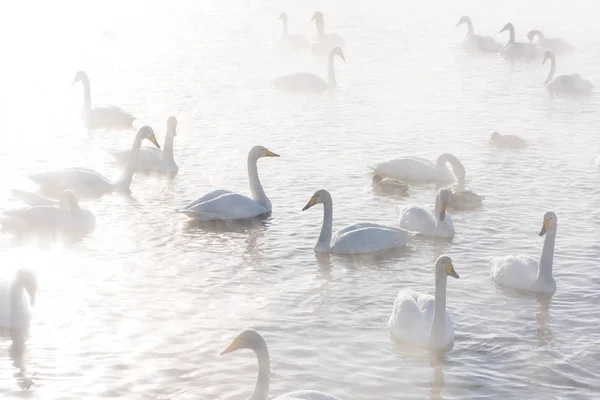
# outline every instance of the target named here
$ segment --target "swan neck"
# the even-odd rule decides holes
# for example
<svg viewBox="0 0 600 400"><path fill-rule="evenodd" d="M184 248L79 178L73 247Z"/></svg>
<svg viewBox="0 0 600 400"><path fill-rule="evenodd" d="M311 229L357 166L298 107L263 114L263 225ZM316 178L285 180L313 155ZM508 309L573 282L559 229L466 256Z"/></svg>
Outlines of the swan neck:
<svg viewBox="0 0 600 400"><path fill-rule="evenodd" d="M83 87L83 105L84 111L90 112L91 108L91 92L89 79L86 78L81 80Z"/></svg>
<svg viewBox="0 0 600 400"><path fill-rule="evenodd" d="M248 400L267 400L269 395L270 375L270 362L269 353L267 347L263 346L264 347L254 350L257 357L258 363L258 376L254 391Z"/></svg>
<svg viewBox="0 0 600 400"><path fill-rule="evenodd" d="M173 149L174 141L174 132L170 131L168 131L166 136L165 139L163 150L163 160L169 162L174 161Z"/></svg>
<svg viewBox="0 0 600 400"><path fill-rule="evenodd" d="M553 227L546 232L544 243L540 257L538 268L537 280L552 281L552 276L553 260L555 243L556 233L556 227Z"/></svg>
<svg viewBox="0 0 600 400"><path fill-rule="evenodd" d="M445 329L446 299L447 275L436 274L435 291L435 298L433 316L429 339L433 344L442 342L444 338Z"/></svg>
<svg viewBox="0 0 600 400"><path fill-rule="evenodd" d="M443 174L450 177L453 174L449 170L446 164L450 163L454 171L461 164L459 160L453 155L448 153L444 153L439 156L436 162L437 169Z"/></svg>
<svg viewBox="0 0 600 400"><path fill-rule="evenodd" d="M332 88L337 86L334 69L334 54L330 54L329 56L328 63L328 83L329 87L333 87Z"/></svg>
<svg viewBox="0 0 600 400"><path fill-rule="evenodd" d="M469 18L466 22L468 30L467 36L473 36L474 32L472 21Z"/></svg>
<svg viewBox="0 0 600 400"><path fill-rule="evenodd" d="M545 84L547 84L552 81L553 78L555 73L556 65L556 61L554 55L551 55L550 57L551 67L547 78L545 82Z"/></svg>
<svg viewBox="0 0 600 400"><path fill-rule="evenodd" d="M322 227L318 240L317 245L318 248L331 248L332 231L333 211L332 199L329 199L323 202L324 212Z"/></svg>
<svg viewBox="0 0 600 400"><path fill-rule="evenodd" d="M317 34L321 39L324 35L324 21L321 19L317 19L315 22L317 30Z"/></svg>
<svg viewBox="0 0 600 400"><path fill-rule="evenodd" d="M441 203L440 196L438 195L436 195L435 207L434 208L435 219L437 223L441 222L439 218L440 214Z"/></svg>
<svg viewBox="0 0 600 400"><path fill-rule="evenodd" d="M131 149L129 155L125 168L120 178L116 184L116 189L124 191L128 191L132 181L135 170L135 163L137 159L143 138L138 134L135 138Z"/></svg>
<svg viewBox="0 0 600 400"><path fill-rule="evenodd" d="M287 19L283 19L282 22L282 32L283 36L287 36L289 35L288 30L288 23Z"/></svg>
<svg viewBox="0 0 600 400"><path fill-rule="evenodd" d="M249 154L248 161L248 172L250 189L251 195L253 199L264 207L269 211L271 211L271 204L268 198L265 193L258 175L257 164L258 158Z"/></svg>
<svg viewBox="0 0 600 400"><path fill-rule="evenodd" d="M515 31L514 27L510 27L509 34L510 32L509 44L515 43Z"/></svg>

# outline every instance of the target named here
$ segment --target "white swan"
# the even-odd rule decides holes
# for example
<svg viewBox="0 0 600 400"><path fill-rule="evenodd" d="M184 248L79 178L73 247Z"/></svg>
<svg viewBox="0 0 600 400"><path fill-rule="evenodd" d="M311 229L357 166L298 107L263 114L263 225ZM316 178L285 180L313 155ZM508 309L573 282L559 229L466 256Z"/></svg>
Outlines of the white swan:
<svg viewBox="0 0 600 400"><path fill-rule="evenodd" d="M543 57L545 49L535 44L526 42L515 42L515 29L513 23L507 23L499 33L506 31L509 31L510 35L508 43L500 52L501 55L507 59L528 61L540 59Z"/></svg>
<svg viewBox="0 0 600 400"><path fill-rule="evenodd" d="M270 377L270 361L269 352L265 340L259 333L254 330L248 329L239 334L225 350L220 353L222 355L243 349L248 349L253 350L256 355L258 362L258 378L253 392L247 400L267 400L269 395ZM341 400L333 395L317 391L305 390L287 393L270 399L273 400Z"/></svg>
<svg viewBox="0 0 600 400"><path fill-rule="evenodd" d="M26 269L19 269L13 279L9 281L4 280L0 281L0 327L19 334L28 334L30 321L32 316L31 309L35 304L37 289L37 280L36 275L32 270Z"/></svg>
<svg viewBox="0 0 600 400"><path fill-rule="evenodd" d="M546 87L549 92L555 94L567 94L582 95L589 94L594 88L593 84L582 77L578 74L561 75L554 77L556 68L556 64L555 55L550 51L546 51L544 59L542 63L543 65L547 60L551 60L551 67L547 78L545 82Z"/></svg>
<svg viewBox="0 0 600 400"><path fill-rule="evenodd" d="M438 350L450 347L454 340L454 333L452 321L446 310L446 297L447 277L460 278L454 268L451 258L443 255L436 260L435 267L435 298L428 294L407 289L401 290L396 297L391 315L388 321L388 329L395 339L419 347L424 347Z"/></svg>
<svg viewBox="0 0 600 400"><path fill-rule="evenodd" d="M148 126L140 128L134 140L131 151L131 156L129 161L119 180L113 183L107 178L93 170L86 168L67 168L31 175L30 179L39 185L42 192L52 197L57 197L66 190L71 190L75 192L78 197L100 197L107 193L116 192L129 193L130 189L130 185L135 171L133 164L138 154L142 141L146 139L153 143L155 146L160 147L157 141L152 128Z"/></svg>
<svg viewBox="0 0 600 400"><path fill-rule="evenodd" d="M470 190L460 190L452 192L451 199L450 203L448 205L448 209L461 210L472 210L477 208L482 205L483 200L485 199L485 196L481 196Z"/></svg>
<svg viewBox="0 0 600 400"><path fill-rule="evenodd" d="M473 51L497 53L504 47L493 38L489 36L485 36L474 34L474 31L472 21L469 16L463 15L460 19L456 25L456 28L462 24L466 24L468 29L467 34L463 42L463 46L469 50Z"/></svg>
<svg viewBox="0 0 600 400"><path fill-rule="evenodd" d="M318 190L313 195L307 204L302 210L304 211L319 203L323 204L324 208L324 214L321 232L314 250L318 253L359 254L377 252L402 247L412 239L412 234L406 230L372 223L359 223L348 226L340 230L332 237L332 230L333 208L332 199L330 193L325 190Z"/></svg>
<svg viewBox="0 0 600 400"><path fill-rule="evenodd" d="M270 201L264 191L258 175L257 166L258 159L265 157L279 157L279 155L274 153L262 146L254 146L249 152L247 161L250 189L252 198L225 190L216 190L207 194L177 211L184 214L193 219L204 220L237 220L253 218L268 214L272 211L272 206Z"/></svg>
<svg viewBox="0 0 600 400"><path fill-rule="evenodd" d="M438 190L434 207L425 207L413 205L404 208L400 213L400 227L415 232L428 236L450 238L454 236L455 230L452 219L445 211L451 202L452 196L451 190L446 188L442 188Z"/></svg>
<svg viewBox="0 0 600 400"><path fill-rule="evenodd" d="M339 35L335 33L325 33L324 24L324 16L320 11L316 11L310 19L315 21L317 33L311 40L310 48L313 54L322 55L328 55L331 49L335 47L343 47L346 41Z"/></svg>
<svg viewBox="0 0 600 400"><path fill-rule="evenodd" d="M552 293L556 291L556 282L552 275L554 250L557 227L557 218L554 212L549 211L544 214L542 227L539 236L546 236L544 240L543 248L539 259L526 256L518 256L514 255L502 257L496 257L491 260L491 275L495 282L501 285L510 287L518 290L535 292Z"/></svg>
<svg viewBox="0 0 600 400"><path fill-rule="evenodd" d="M527 147L527 142L523 139L517 136L513 135L503 135L498 132L493 132L488 142L497 147L501 148L518 149L522 149Z"/></svg>
<svg viewBox="0 0 600 400"><path fill-rule="evenodd" d="M145 146L140 148L137 157L134 162L134 168L135 172L140 172L166 174L173 176L178 173L178 166L174 159L173 150L174 139L177 135L177 120L173 115L167 119L167 129L163 151L159 148ZM111 153L115 159L118 166L123 167L127 165L131 151L125 150Z"/></svg>
<svg viewBox="0 0 600 400"><path fill-rule="evenodd" d="M445 152L438 157L435 164L428 160L416 157L402 157L377 164L371 167L374 172L382 176L409 182L430 183L451 183L456 179L460 182L464 182L465 178L465 169L461 162L453 155ZM453 173L449 171L446 165L448 162L452 165Z"/></svg>
<svg viewBox="0 0 600 400"><path fill-rule="evenodd" d="M97 107L91 108L91 97L90 82L87 74L83 71L78 71L73 81L72 85L78 82L82 82L84 90L83 103L82 118L87 128L91 130L100 129L131 129L135 117L118 107L114 106Z"/></svg>
<svg viewBox="0 0 600 400"><path fill-rule="evenodd" d="M327 81L316 75L309 73L297 73L276 78L273 82L278 89L291 92L304 93L319 93L323 92L329 88L335 88L337 85L334 69L334 62L333 60L336 55L346 62L343 52L339 47L331 49L328 60L328 76Z"/></svg>
<svg viewBox="0 0 600 400"><path fill-rule="evenodd" d="M375 174L372 180L372 191L375 193L380 194L403 195L407 195L409 187L407 184L401 181L388 178L384 178L379 175Z"/></svg>
<svg viewBox="0 0 600 400"><path fill-rule="evenodd" d="M38 194L18 189L12 189L12 193L14 197L22 201L32 207L43 206L53 206L59 204L56 200L45 197Z"/></svg>
<svg viewBox="0 0 600 400"><path fill-rule="evenodd" d="M288 17L286 13L281 13L278 19L282 21L282 37L279 42L278 45L280 49L288 50L293 51L299 51L308 49L310 45L309 41L304 36L297 34L290 34L288 31Z"/></svg>
<svg viewBox="0 0 600 400"><path fill-rule="evenodd" d="M529 32L528 31L527 36L530 42L534 42L533 41L537 35L538 39L538 44L546 49L551 51L556 54L571 53L575 48L574 46L558 38L546 38L542 32L538 30L533 30Z"/></svg>

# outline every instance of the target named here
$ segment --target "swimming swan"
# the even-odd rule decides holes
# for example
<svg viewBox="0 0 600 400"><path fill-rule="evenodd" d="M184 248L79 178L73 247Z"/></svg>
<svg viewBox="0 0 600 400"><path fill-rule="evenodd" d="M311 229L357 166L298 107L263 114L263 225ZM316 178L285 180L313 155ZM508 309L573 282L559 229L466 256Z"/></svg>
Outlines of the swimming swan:
<svg viewBox="0 0 600 400"><path fill-rule="evenodd" d="M522 149L527 147L527 142L523 139L517 136L513 135L503 135L498 132L493 132L488 142L497 147L501 148L518 149Z"/></svg>
<svg viewBox="0 0 600 400"><path fill-rule="evenodd" d="M407 289L401 290L396 297L391 315L388 321L388 328L393 337L398 340L419 347L429 348L438 350L450 347L454 340L454 333L452 321L446 310L446 299L447 277L460 278L455 270L450 257L443 255L436 260L435 267L435 298L428 294Z"/></svg>
<svg viewBox="0 0 600 400"><path fill-rule="evenodd" d="M167 119L167 129L163 151L159 148L145 146L140 148L138 155L134 162L134 172L149 172L161 174L167 174L173 176L177 173L179 168L174 159L173 150L174 139L177 135L177 120L173 115ZM126 165L130 154L130 150L122 151L110 153L115 159L118 166L123 167Z"/></svg>
<svg viewBox="0 0 600 400"><path fill-rule="evenodd" d="M279 157L279 155L274 153L262 146L255 146L249 151L247 164L250 186L251 198L225 190L216 190L207 194L177 211L186 215L190 218L200 220L237 220L253 218L267 214L272 211L272 206L270 201L264 191L258 175L257 166L258 159L265 157Z"/></svg>
<svg viewBox="0 0 600 400"><path fill-rule="evenodd" d="M551 51L556 54L571 53L575 48L574 46L558 38L546 38L542 32L538 30L533 30L529 32L528 31L527 36L530 42L534 42L533 41L537 35L538 39L538 44L543 47Z"/></svg>
<svg viewBox="0 0 600 400"><path fill-rule="evenodd" d="M340 230L332 237L332 227L333 207L331 195L327 190L318 190L313 195L309 201L302 210L304 211L319 203L323 204L324 208L324 214L321 232L314 250L319 253L356 254L370 253L402 247L411 240L412 234L406 230L372 223L359 223L348 226Z"/></svg>
<svg viewBox="0 0 600 400"><path fill-rule="evenodd" d="M72 167L31 175L30 179L39 185L42 192L52 197L57 197L66 190L73 190L78 197L101 197L105 194L113 192L130 193L130 186L134 173L134 163L139 151L141 144L144 139L148 140L156 146L160 148L152 128L148 126L140 128L134 140L131 150L131 156L127 165L120 178L114 184L107 178L93 170L85 168Z"/></svg>
<svg viewBox="0 0 600 400"><path fill-rule="evenodd" d="M533 43L519 42L515 42L515 29L513 24L509 22L502 29L499 33L506 31L509 31L510 35L508 43L500 52L502 56L508 59L529 61L543 58L545 49Z"/></svg>
<svg viewBox="0 0 600 400"><path fill-rule="evenodd" d="M417 232L423 235L436 237L449 238L454 237L455 231L452 219L446 212L452 198L452 193L450 189L442 188L438 190L434 207L424 207L416 205L412 205L404 208L400 213L400 227L410 231Z"/></svg>
<svg viewBox="0 0 600 400"><path fill-rule="evenodd" d="M464 182L465 178L465 169L461 162L453 155L445 152L438 157L435 164L428 160L416 157L402 157L375 165L371 167L374 172L382 176L409 182L428 183L451 183L456 179L460 182ZM446 163L451 163L453 173L448 170Z"/></svg>
<svg viewBox="0 0 600 400"><path fill-rule="evenodd" d="M334 56L339 56L345 63L346 61L343 52L339 47L331 49L328 60L328 75L327 82L320 77L310 73L297 73L290 75L279 77L274 80L274 84L278 89L291 92L304 93L319 93L323 92L329 88L335 88L337 85L334 69Z"/></svg>
<svg viewBox="0 0 600 400"><path fill-rule="evenodd" d="M30 322L32 315L31 309L35 304L37 289L37 279L36 275L32 270L26 269L19 269L13 279L9 281L4 280L0 281L0 327L19 334L28 334Z"/></svg>
<svg viewBox="0 0 600 400"><path fill-rule="evenodd" d="M257 332L253 330L245 330L236 337L232 342L221 354L222 355L243 349L250 349L255 352L258 362L258 378L253 392L247 400L267 400L269 395L270 377L270 359L267 345L263 337ZM302 390L284 394L270 399L273 400L341 400L333 395L321 392L309 390Z"/></svg>
<svg viewBox="0 0 600 400"><path fill-rule="evenodd" d="M100 129L131 129L135 117L118 107L114 106L97 107L91 108L91 99L90 82L87 74L83 71L78 71L73 81L72 85L78 82L82 83L84 88L83 105L82 118L87 128L91 130Z"/></svg>
<svg viewBox="0 0 600 400"><path fill-rule="evenodd" d="M375 174L372 180L372 192L379 194L402 195L407 195L409 187L407 184L401 181L388 178L384 178L379 175Z"/></svg>
<svg viewBox="0 0 600 400"><path fill-rule="evenodd" d="M279 42L279 47L282 49L286 49L292 51L299 51L308 49L310 45L309 41L304 36L297 34L290 34L288 31L288 17L286 13L281 13L278 19L282 21L282 37Z"/></svg>
<svg viewBox="0 0 600 400"><path fill-rule="evenodd" d="M481 206L485 196L481 196L470 190L461 190L452 192L451 200L448 205L448 209L461 210L473 210Z"/></svg>
<svg viewBox="0 0 600 400"><path fill-rule="evenodd" d="M310 48L313 54L325 56L329 54L330 50L335 47L343 47L346 41L339 35L335 33L325 33L324 24L324 16L320 11L316 11L310 19L315 21L317 33L311 40Z"/></svg>
<svg viewBox="0 0 600 400"><path fill-rule="evenodd" d="M462 24L467 24L468 31L464 41L463 42L463 46L470 50L476 50L482 52L486 52L497 53L504 47L490 36L485 36L474 34L474 31L472 21L469 16L464 15L460 19L456 25L456 28Z"/></svg>
<svg viewBox="0 0 600 400"><path fill-rule="evenodd" d="M555 242L557 227L557 218L554 212L549 211L544 214L542 227L539 236L546 236L544 242L542 251L539 259L525 256L514 256L496 257L491 260L491 276L496 283L519 290L535 292L553 293L556 289L556 282L552 275L553 261Z"/></svg>
<svg viewBox="0 0 600 400"><path fill-rule="evenodd" d="M567 94L582 95L589 94L594 88L593 84L583 78L578 74L561 75L554 77L556 65L555 55L550 51L546 51L542 66L549 59L551 63L551 67L547 78L545 82L546 87L549 92L555 94Z"/></svg>

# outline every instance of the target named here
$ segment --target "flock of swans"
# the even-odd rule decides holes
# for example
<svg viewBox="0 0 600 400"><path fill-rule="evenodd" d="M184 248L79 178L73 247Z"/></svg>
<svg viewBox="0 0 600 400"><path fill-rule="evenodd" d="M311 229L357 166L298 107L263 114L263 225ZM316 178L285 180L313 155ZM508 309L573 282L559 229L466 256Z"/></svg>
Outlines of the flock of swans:
<svg viewBox="0 0 600 400"><path fill-rule="evenodd" d="M323 205L323 223L314 249L316 253L355 254L373 253L403 248L416 236L451 238L457 233L448 209L477 209L484 197L464 188L466 169L455 155L444 153L435 162L417 157L402 157L372 165L374 193L393 196L406 196L411 183L434 183L442 186L432 197L433 205L410 205L401 211L397 227L363 222L343 227L333 234L333 201L328 190L316 190L302 210L307 210L319 204ZM115 182L88 168L74 167L37 173L29 177L40 189L39 194L20 190L13 190L14 195L31 207L7 211L2 222L4 230L20 235L43 232L84 235L93 232L96 219L91 212L80 207L77 198L98 198L110 192L129 193L133 174L150 172L172 177L180 170L173 156L174 139L177 135L177 119L169 117L164 145L162 150L152 128L144 125L137 131L130 149L113 153L116 165L123 169L121 177ZM395 339L431 349L444 349L452 345L454 338L452 320L446 309L447 277L459 278L450 257L442 255L435 262L433 273L435 280L435 296L408 289L401 290L395 300L388 322L389 331ZM278 158L278 154L262 146L254 146L248 153L247 163L250 197L218 188L176 211L196 221L239 220L269 216L273 207L259 179L257 162L263 158ZM544 62L551 60L551 70L546 83L549 91L581 93L593 87L577 74L554 77L556 63L554 53L572 51L573 47L560 40L546 38L539 30L528 32L530 43L516 42L514 26L509 23L501 30L511 32L507 46L502 46L492 38L475 34L470 18L463 16L457 24L467 24L468 30L464 45L479 51L499 53L508 58L527 60L543 57ZM557 288L552 273L557 216L551 211L544 213L540 235L545 237L540 257L512 256L496 257L491 261L490 275L497 284L529 292L553 293ZM325 34L323 13L316 12L313 16L318 33L310 40L288 33L288 16L282 12L283 37L278 46L291 50L306 50L329 57L328 81L311 74L299 73L278 78L275 83L279 88L299 92L320 92L336 85L333 63L334 55L344 59L342 49L344 41L338 34ZM36 274L27 269L20 269L12 281L0 285L0 326L16 331L27 330L36 296L37 284ZM92 107L90 81L86 73L78 71L73 82L83 84L83 102L82 121L88 129L120 130L133 128L134 116L117 107ZM252 349L256 354L259 366L256 387L249 400L264 400L268 399L270 370L269 355L264 338L257 331L247 330L237 336L222 354L242 349ZM527 142L519 137L493 132L489 140L490 144L498 147L518 150L527 146ZM302 391L281 395L277 399L336 399L333 395L312 391ZM446 187L458 181L458 190ZM141 147L146 140L155 147Z"/></svg>

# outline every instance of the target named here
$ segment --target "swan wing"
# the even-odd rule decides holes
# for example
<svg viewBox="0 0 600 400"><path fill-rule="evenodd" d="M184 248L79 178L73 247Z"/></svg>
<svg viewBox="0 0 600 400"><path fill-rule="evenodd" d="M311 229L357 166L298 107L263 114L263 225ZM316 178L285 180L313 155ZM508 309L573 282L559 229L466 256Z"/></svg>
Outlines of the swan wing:
<svg viewBox="0 0 600 400"><path fill-rule="evenodd" d="M17 189L13 189L12 193L14 197L33 207L40 206L48 206L57 205L57 202L53 200L37 194L35 193Z"/></svg>
<svg viewBox="0 0 600 400"><path fill-rule="evenodd" d="M292 92L309 93L322 92L328 88L327 82L318 76L310 73L295 73L295 74L283 76L275 79L274 84L278 89Z"/></svg>
<svg viewBox="0 0 600 400"><path fill-rule="evenodd" d="M215 192L209 193L209 199L202 201L198 200L187 207L178 211L193 219L208 220L234 220L252 218L268 213L266 208L251 198L236 193L228 192L215 196Z"/></svg>
<svg viewBox="0 0 600 400"><path fill-rule="evenodd" d="M97 107L90 110L88 122L88 127L94 129L106 128L123 129L130 129L135 119L131 114L116 106L107 106L103 107Z"/></svg>
<svg viewBox="0 0 600 400"><path fill-rule="evenodd" d="M163 158L163 152L161 149L145 146L140 148L138 155L134 163L134 169L136 172L143 171L159 170L164 169L165 165ZM112 153L119 166L122 166L126 165L129 158L130 150L121 151Z"/></svg>
<svg viewBox="0 0 600 400"><path fill-rule="evenodd" d="M428 160L415 157L403 157L376 164L372 168L374 172L385 177L412 182L435 182L441 178L440 172L436 168L435 164Z"/></svg>
<svg viewBox="0 0 600 400"><path fill-rule="evenodd" d="M14 227L17 226L26 230L55 230L63 228L70 218L70 214L68 211L52 206L41 206L25 209L19 209L6 211L5 214L8 218L3 223L6 228Z"/></svg>
<svg viewBox="0 0 600 400"><path fill-rule="evenodd" d="M516 255L511 255L502 257L496 257L491 260L491 275L495 282L501 285L510 287L521 290L529 290L535 282L537 277L538 261L531 257Z"/></svg>
<svg viewBox="0 0 600 400"><path fill-rule="evenodd" d="M406 230L372 223L358 223L346 227L338 231L332 239L331 246L331 250L336 253L353 254L368 253L381 251L395 248L402 247L412 239L412 234Z"/></svg>
<svg viewBox="0 0 600 400"><path fill-rule="evenodd" d="M400 213L400 227L407 230L424 234L431 234L435 228L436 220L431 210L422 206L412 205L404 208Z"/></svg>
<svg viewBox="0 0 600 400"><path fill-rule="evenodd" d="M404 289L399 292L395 300L391 315L388 321L388 327L395 339L415 345L423 347L427 345L430 333L431 325L433 319L434 301L434 297L428 294L408 289Z"/></svg>
<svg viewBox="0 0 600 400"><path fill-rule="evenodd" d="M39 185L41 190L52 197L58 197L64 191L69 189L74 191L76 195L84 197L100 195L112 191L112 183L106 178L95 171L85 168L64 168L66 169L55 170L29 176L32 181Z"/></svg>
<svg viewBox="0 0 600 400"><path fill-rule="evenodd" d="M501 50L503 46L493 38L489 36L473 35L472 40L479 51L486 52L491 52L496 53Z"/></svg>

